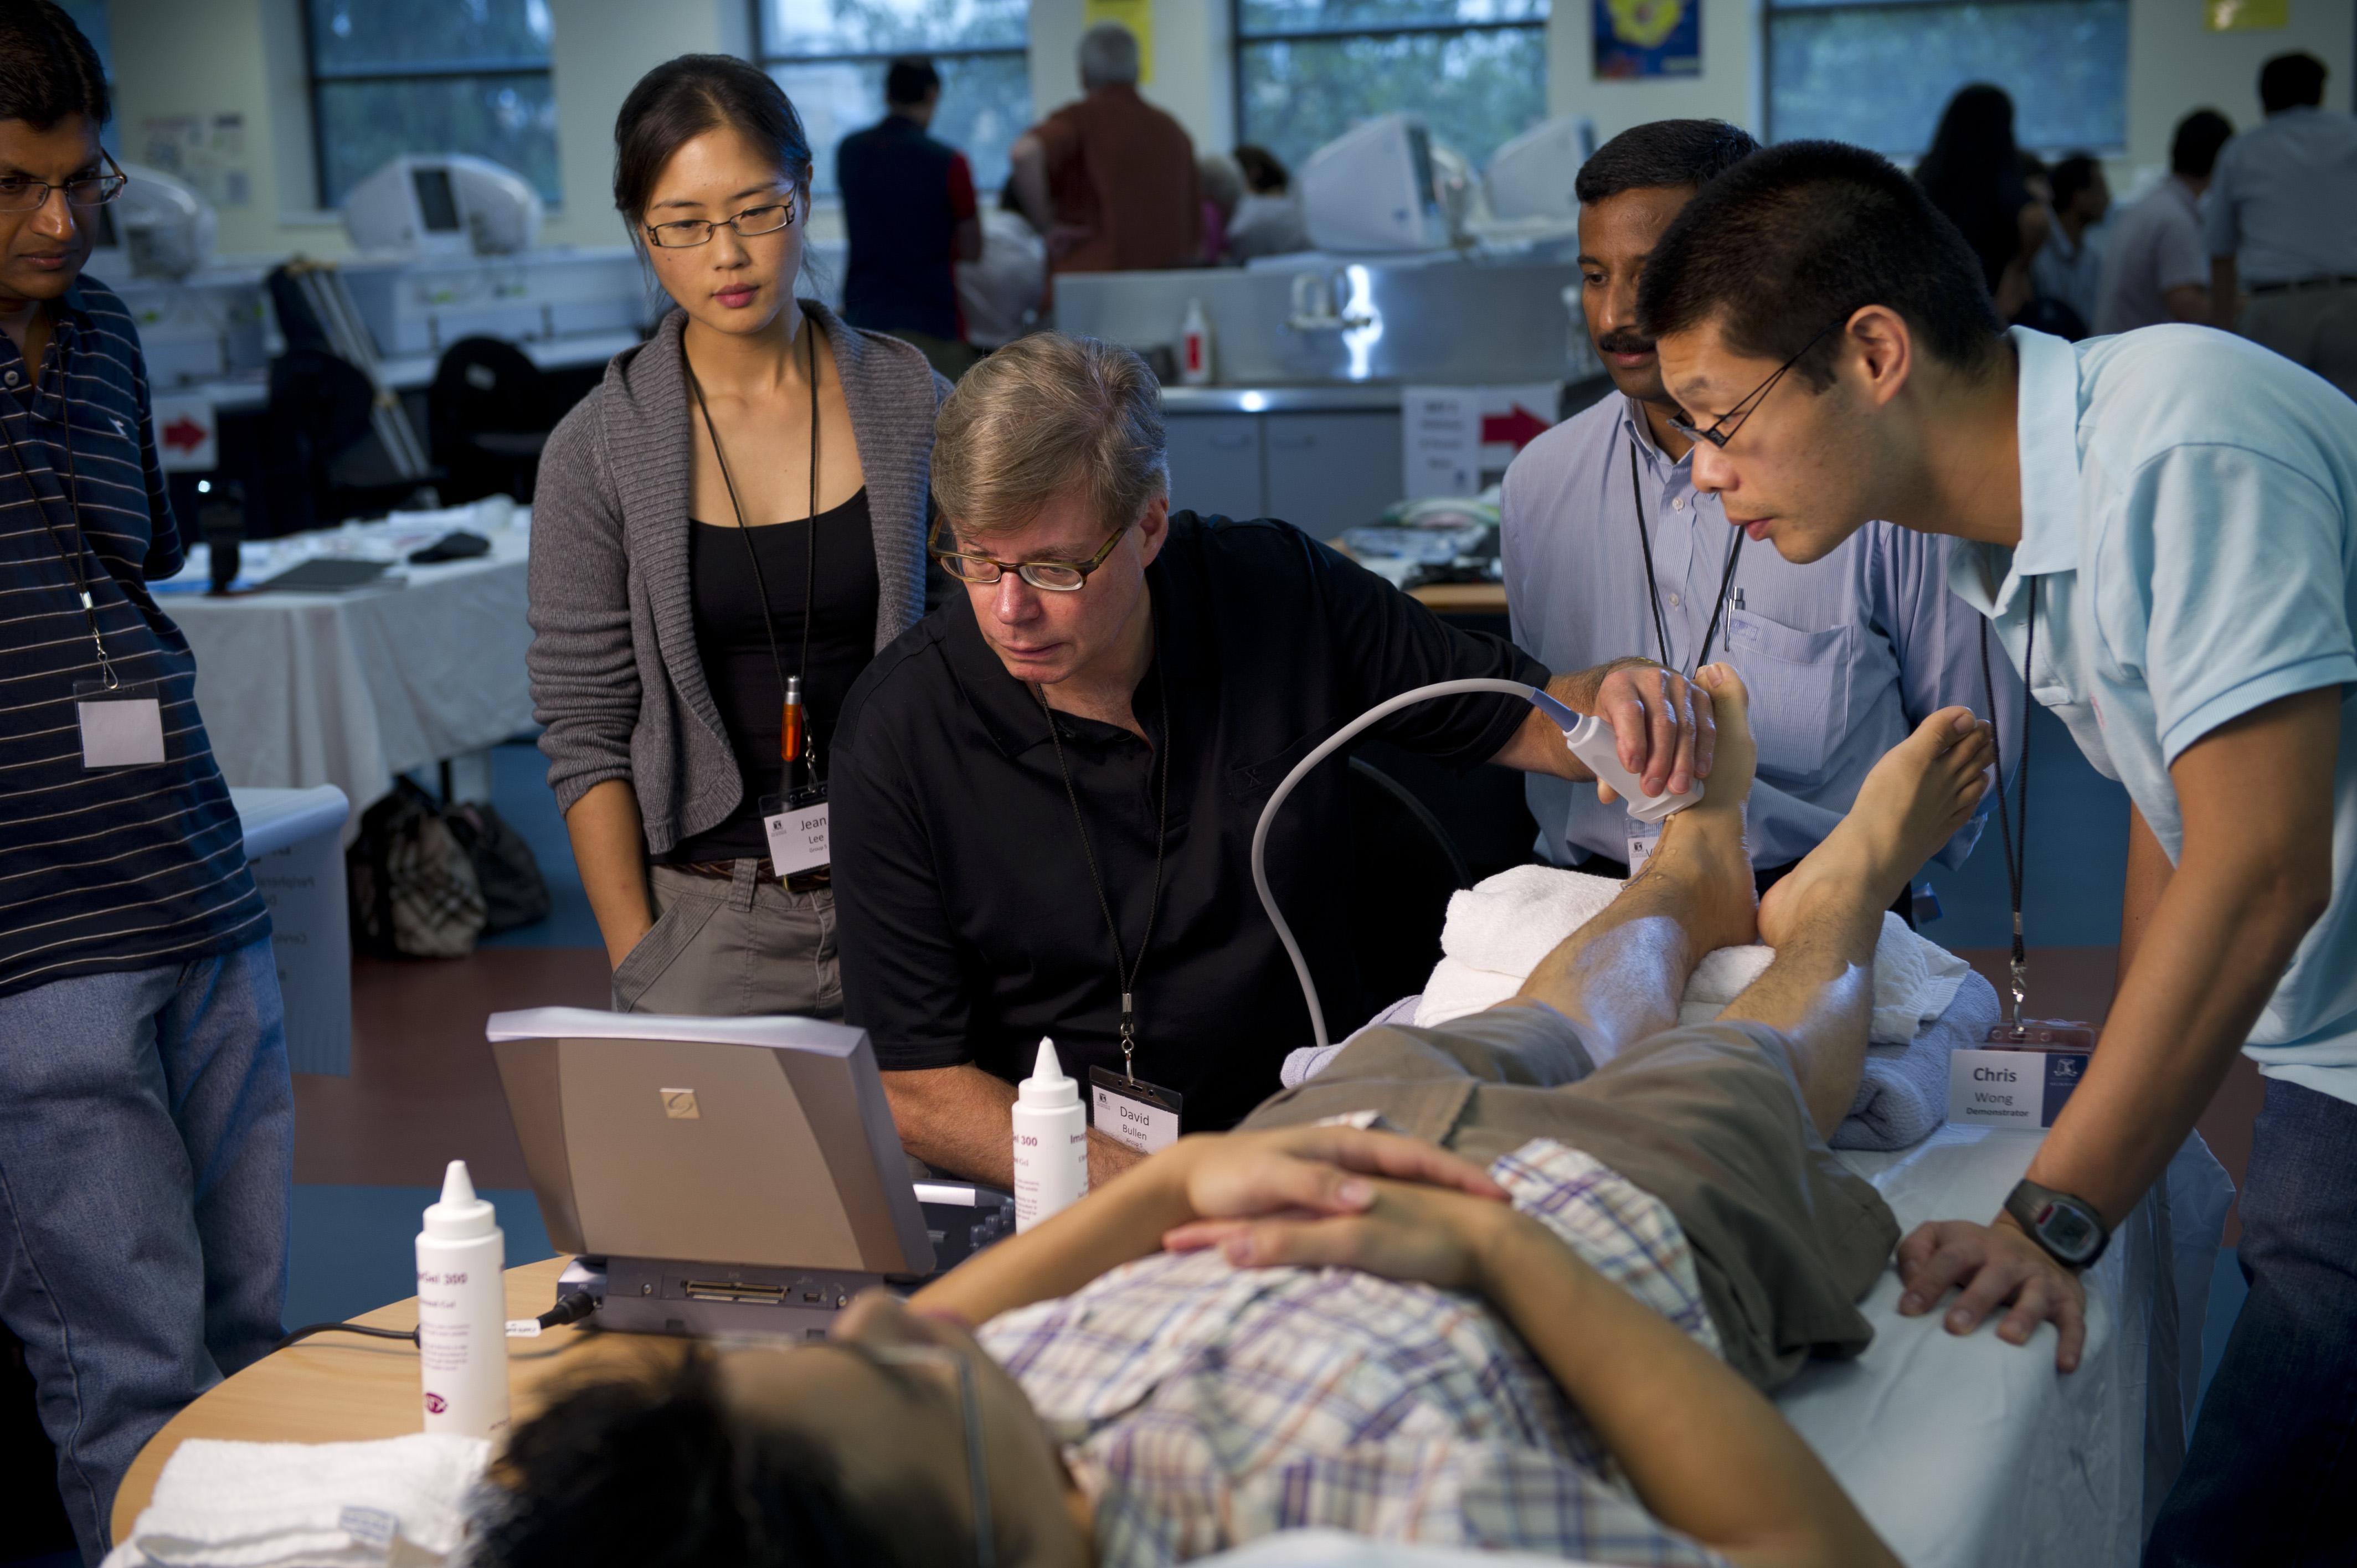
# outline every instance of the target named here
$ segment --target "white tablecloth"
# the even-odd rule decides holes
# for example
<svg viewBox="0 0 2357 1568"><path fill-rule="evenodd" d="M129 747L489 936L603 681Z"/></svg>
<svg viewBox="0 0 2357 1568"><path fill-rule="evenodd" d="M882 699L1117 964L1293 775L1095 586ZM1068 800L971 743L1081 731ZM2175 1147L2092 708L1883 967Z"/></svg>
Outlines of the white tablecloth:
<svg viewBox="0 0 2357 1568"><path fill-rule="evenodd" d="M402 581L344 594L274 593L220 598L171 590L179 584L206 581L205 552L194 549L188 571L166 587L159 603L187 635L199 664L196 694L220 767L231 788L302 789L333 783L351 803L342 840L350 843L362 812L391 791L394 775L488 747L532 727L527 669L526 513L502 524L503 507L422 514L248 548L246 576L260 578L307 554L347 553L397 559L460 526L490 539L492 553L468 561L398 568Z"/></svg>

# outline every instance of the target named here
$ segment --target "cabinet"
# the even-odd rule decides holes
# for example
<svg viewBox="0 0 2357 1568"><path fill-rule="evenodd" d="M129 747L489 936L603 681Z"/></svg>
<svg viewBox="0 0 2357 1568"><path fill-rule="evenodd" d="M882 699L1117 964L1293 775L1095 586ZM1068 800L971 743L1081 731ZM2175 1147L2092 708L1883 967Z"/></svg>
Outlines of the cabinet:
<svg viewBox="0 0 2357 1568"><path fill-rule="evenodd" d="M1268 516L1292 522L1315 537L1329 540L1350 528L1372 523L1402 494L1402 417L1395 409L1321 412L1235 413L1172 413L1165 418L1173 508L1243 518Z"/></svg>

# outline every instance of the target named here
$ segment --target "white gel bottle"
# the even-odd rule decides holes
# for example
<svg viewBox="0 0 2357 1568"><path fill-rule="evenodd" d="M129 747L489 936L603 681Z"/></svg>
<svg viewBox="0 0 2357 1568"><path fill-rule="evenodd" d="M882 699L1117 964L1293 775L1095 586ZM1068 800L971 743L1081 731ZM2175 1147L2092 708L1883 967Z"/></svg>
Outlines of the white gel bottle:
<svg viewBox="0 0 2357 1568"><path fill-rule="evenodd" d="M464 1160L449 1162L440 1200L424 1210L424 1228L416 1240L420 1362L425 1432L487 1438L506 1428L510 1417L502 1237L492 1205L476 1195Z"/></svg>
<svg viewBox="0 0 2357 1568"><path fill-rule="evenodd" d="M1062 1071L1051 1038L1041 1038L1033 1075L1018 1083L1018 1099L1012 1111L1014 1184L1017 1232L1025 1230L1082 1197L1088 1190L1087 1121L1075 1080Z"/></svg>
<svg viewBox="0 0 2357 1568"><path fill-rule="evenodd" d="M1576 725L1565 731L1566 746L1603 781L1610 784L1622 798L1631 817L1651 824L1700 801L1704 795L1704 784L1698 779L1687 792L1646 796L1637 776L1631 774L1619 761L1616 737L1609 725L1598 715L1579 715Z"/></svg>

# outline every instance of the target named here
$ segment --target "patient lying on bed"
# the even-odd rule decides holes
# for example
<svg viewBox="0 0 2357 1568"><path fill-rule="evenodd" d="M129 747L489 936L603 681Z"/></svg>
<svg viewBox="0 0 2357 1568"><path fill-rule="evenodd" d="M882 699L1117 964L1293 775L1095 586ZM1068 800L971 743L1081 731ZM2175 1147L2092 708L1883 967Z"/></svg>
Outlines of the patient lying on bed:
<svg viewBox="0 0 2357 1568"><path fill-rule="evenodd" d="M1964 709L1939 713L1877 765L1846 822L1756 908L1740 815L1753 769L1744 691L1730 668L1710 668L1720 750L1705 803L1670 819L1652 859L1607 911L1557 947L1512 1002L1442 1028L1374 1030L1316 1079L1269 1101L1234 1133L1185 1139L1046 1223L986 1251L903 1304L877 1292L853 1305L823 1347L717 1349L652 1343L622 1354L514 1435L484 1521L484 1561L522 1568L587 1563L1159 1564L1205 1555L1282 1528L1307 1526L1606 1563L1889 1563L1896 1561L1764 1395L1813 1356L1855 1354L1869 1334L1854 1305L1887 1262L1897 1228L1874 1189L1840 1167L1823 1143L1859 1083L1881 911L1977 802L1991 746ZM1712 1023L1678 1026L1677 1004L1698 956L1756 936L1776 948L1774 964Z"/></svg>

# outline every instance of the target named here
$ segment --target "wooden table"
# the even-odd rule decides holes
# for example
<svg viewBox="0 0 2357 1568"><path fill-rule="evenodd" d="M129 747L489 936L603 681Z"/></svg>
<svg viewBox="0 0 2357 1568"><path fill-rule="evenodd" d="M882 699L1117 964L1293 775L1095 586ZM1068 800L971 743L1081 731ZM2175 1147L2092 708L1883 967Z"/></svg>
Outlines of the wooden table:
<svg viewBox="0 0 2357 1568"><path fill-rule="evenodd" d="M1409 590L1411 596L1439 614L1491 614L1501 616L1509 614L1507 594L1502 583L1465 583L1461 584L1434 584Z"/></svg>
<svg viewBox="0 0 2357 1568"><path fill-rule="evenodd" d="M181 1411L145 1444L132 1465L113 1505L113 1538L123 1541L151 1498L160 1469L181 1443L190 1438L316 1443L374 1440L412 1434L424 1428L417 1350L408 1344L347 1335L321 1335L269 1356L217 1385ZM577 1328L569 1326L509 1343L511 1386L520 1409L530 1391L553 1373L563 1352L583 1337ZM554 1303L558 1278L570 1259L558 1256L506 1272L507 1315L511 1318L536 1317ZM410 1329L418 1320L413 1297L364 1315L354 1321L375 1326Z"/></svg>

